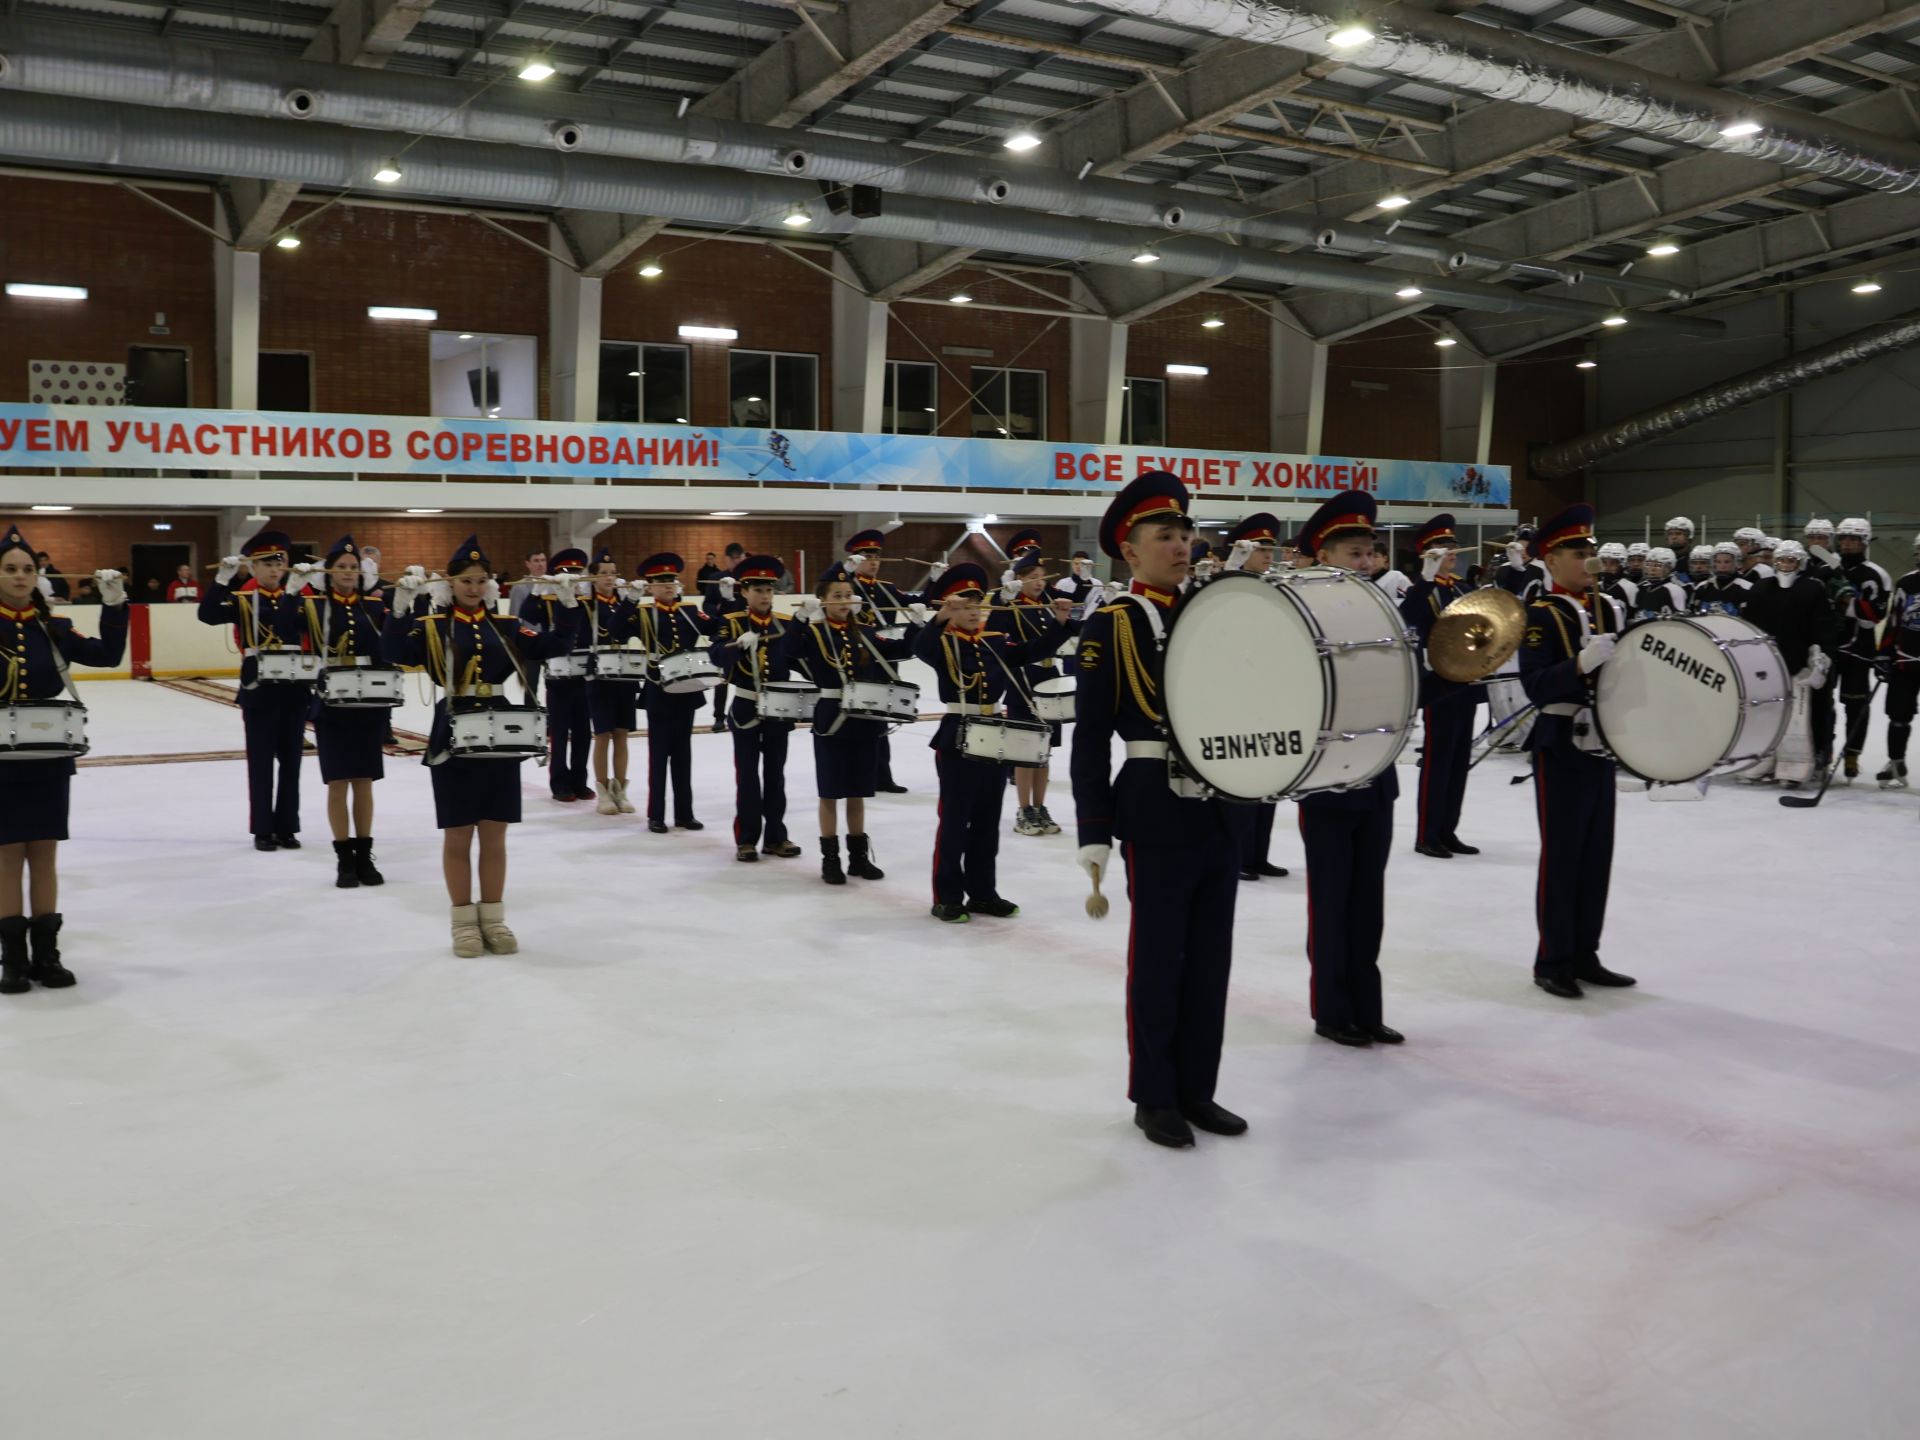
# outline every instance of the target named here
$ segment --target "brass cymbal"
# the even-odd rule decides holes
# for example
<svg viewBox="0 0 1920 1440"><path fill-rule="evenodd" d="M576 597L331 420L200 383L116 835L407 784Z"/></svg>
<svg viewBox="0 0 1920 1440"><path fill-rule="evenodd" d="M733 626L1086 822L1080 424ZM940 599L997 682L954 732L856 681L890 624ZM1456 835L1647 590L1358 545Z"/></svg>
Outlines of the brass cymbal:
<svg viewBox="0 0 1920 1440"><path fill-rule="evenodd" d="M1433 670L1447 680L1469 684L1485 678L1505 663L1519 649L1525 625L1525 610L1518 598L1503 589L1491 586L1475 590L1448 606L1435 621L1429 640L1429 656Z"/></svg>

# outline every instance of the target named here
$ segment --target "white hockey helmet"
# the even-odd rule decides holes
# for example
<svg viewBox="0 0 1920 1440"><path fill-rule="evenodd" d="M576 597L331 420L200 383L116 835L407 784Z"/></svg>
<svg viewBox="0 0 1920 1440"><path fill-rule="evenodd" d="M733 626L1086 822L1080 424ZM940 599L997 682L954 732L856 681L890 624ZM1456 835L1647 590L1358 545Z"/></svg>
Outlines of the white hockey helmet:
<svg viewBox="0 0 1920 1440"><path fill-rule="evenodd" d="M1691 536L1695 531L1694 521L1683 515L1670 518L1665 524L1665 530L1682 530Z"/></svg>
<svg viewBox="0 0 1920 1440"><path fill-rule="evenodd" d="M1628 558L1639 558L1643 559L1648 555L1650 547L1644 542L1634 542L1626 547L1626 554Z"/></svg>
<svg viewBox="0 0 1920 1440"><path fill-rule="evenodd" d="M1721 552L1723 546L1702 544L1692 547L1689 553L1689 561L1711 560L1715 554ZM1738 547L1723 542L1726 552L1738 554Z"/></svg>
<svg viewBox="0 0 1920 1440"><path fill-rule="evenodd" d="M1670 570L1675 566L1677 559L1675 551L1662 545L1648 550L1646 558L1648 562L1663 565Z"/></svg>
<svg viewBox="0 0 1920 1440"><path fill-rule="evenodd" d="M1738 558L1742 553L1738 544L1730 540L1716 543L1712 548L1714 555L1730 555Z"/></svg>
<svg viewBox="0 0 1920 1440"><path fill-rule="evenodd" d="M1839 536L1854 536L1868 542L1872 540L1872 527L1866 519L1857 517L1849 517L1841 521L1836 529Z"/></svg>
<svg viewBox="0 0 1920 1440"><path fill-rule="evenodd" d="M1747 526L1735 530L1733 538L1735 542L1741 542L1758 543L1766 539L1764 532L1755 527Z"/></svg>
<svg viewBox="0 0 1920 1440"><path fill-rule="evenodd" d="M1787 540L1778 543L1774 550L1775 560L1792 561L1803 565L1808 557L1808 550L1799 541Z"/></svg>
<svg viewBox="0 0 1920 1440"><path fill-rule="evenodd" d="M1817 517L1809 520L1804 530L1804 534L1810 539L1817 537L1832 538L1835 532L1835 528L1832 521Z"/></svg>
<svg viewBox="0 0 1920 1440"><path fill-rule="evenodd" d="M1611 560L1624 562L1627 557L1627 551L1625 546L1618 542L1607 542L1598 547L1597 556L1602 560Z"/></svg>
<svg viewBox="0 0 1920 1440"><path fill-rule="evenodd" d="M1763 553L1777 553L1779 546L1783 543L1778 537L1770 536L1763 536L1756 548Z"/></svg>

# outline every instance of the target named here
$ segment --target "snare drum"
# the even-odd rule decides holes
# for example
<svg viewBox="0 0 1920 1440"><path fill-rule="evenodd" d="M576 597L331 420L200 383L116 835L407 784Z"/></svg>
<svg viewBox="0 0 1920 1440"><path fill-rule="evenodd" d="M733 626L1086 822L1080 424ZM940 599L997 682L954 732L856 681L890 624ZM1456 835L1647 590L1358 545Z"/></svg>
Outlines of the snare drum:
<svg viewBox="0 0 1920 1440"><path fill-rule="evenodd" d="M1032 686L1032 711L1039 720L1055 723L1071 722L1075 717L1075 701L1076 683L1075 678L1062 676L1041 681Z"/></svg>
<svg viewBox="0 0 1920 1440"><path fill-rule="evenodd" d="M390 708L402 705L405 699L405 683L403 673L395 667L379 665L328 667L322 670L319 683L323 705L341 708Z"/></svg>
<svg viewBox="0 0 1920 1440"><path fill-rule="evenodd" d="M1518 676L1517 652L1487 680L1485 687L1489 705L1490 722L1498 729L1493 748L1505 752L1523 752L1536 715L1530 711L1517 720L1511 718L1529 710L1529 702Z"/></svg>
<svg viewBox="0 0 1920 1440"><path fill-rule="evenodd" d="M317 680L324 668L322 656L316 653L288 649L257 652L255 657L257 665L257 682L264 684L311 683Z"/></svg>
<svg viewBox="0 0 1920 1440"><path fill-rule="evenodd" d="M548 658L543 665L544 672L549 679L580 679L588 677L591 670L591 657L588 652L580 651Z"/></svg>
<svg viewBox="0 0 1920 1440"><path fill-rule="evenodd" d="M1705 614L1661 619L1634 626L1620 636L1614 656L1595 675L1594 717L1604 749L1629 773L1648 782L1678 783L1743 769L1775 752L1792 714L1792 679L1775 641L1750 622L1734 616Z"/></svg>
<svg viewBox="0 0 1920 1440"><path fill-rule="evenodd" d="M1025 767L1045 767L1050 761L1052 737L1050 725L1044 722L994 716L968 715L962 717L959 735L959 751L967 759Z"/></svg>
<svg viewBox="0 0 1920 1440"><path fill-rule="evenodd" d="M843 714L849 718L889 722L912 722L918 719L919 686L906 682L855 681L848 681L843 688L840 707Z"/></svg>
<svg viewBox="0 0 1920 1440"><path fill-rule="evenodd" d="M621 647L599 647L592 651L592 674L595 679L639 682L649 678L649 658L645 651Z"/></svg>
<svg viewBox="0 0 1920 1440"><path fill-rule="evenodd" d="M1363 576L1336 568L1318 567L1266 577L1231 571L1187 592L1180 603L1164 654L1162 690L1174 764L1219 798L1247 801L1364 785L1391 766L1407 742L1410 721L1418 707L1418 670L1402 619L1384 593Z"/></svg>
<svg viewBox="0 0 1920 1440"><path fill-rule="evenodd" d="M0 761L54 760L84 756L90 748L86 735L86 711L79 702L67 699L47 699L0 706Z"/></svg>
<svg viewBox="0 0 1920 1440"><path fill-rule="evenodd" d="M761 683L757 705L758 712L762 719L799 722L811 719L819 697L818 688L808 682L769 680Z"/></svg>
<svg viewBox="0 0 1920 1440"><path fill-rule="evenodd" d="M509 706L452 713L450 717L451 729L450 754L463 759L498 759L518 760L543 756L547 749L547 718L543 709L535 706Z"/></svg>
<svg viewBox="0 0 1920 1440"><path fill-rule="evenodd" d="M668 693L681 694L701 692L715 687L722 683L724 676L705 651L682 651L660 657L656 667L656 679L661 688Z"/></svg>

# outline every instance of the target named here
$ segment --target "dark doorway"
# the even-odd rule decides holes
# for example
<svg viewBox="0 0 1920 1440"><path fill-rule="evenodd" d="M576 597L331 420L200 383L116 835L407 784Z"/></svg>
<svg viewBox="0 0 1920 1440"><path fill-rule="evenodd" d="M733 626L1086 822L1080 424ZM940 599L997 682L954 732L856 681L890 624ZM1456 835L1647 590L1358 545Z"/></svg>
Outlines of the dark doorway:
<svg viewBox="0 0 1920 1440"><path fill-rule="evenodd" d="M125 403L129 405L182 408L190 406L189 352L184 349L143 346L129 346Z"/></svg>
<svg viewBox="0 0 1920 1440"><path fill-rule="evenodd" d="M155 598L164 600L167 586L174 580L178 566L193 564L193 546L189 543L163 543L135 542L132 547L129 596L136 601ZM159 597L151 596L148 583L151 578L159 581Z"/></svg>
<svg viewBox="0 0 1920 1440"><path fill-rule="evenodd" d="M303 352L262 352L258 358L258 408L265 411L308 412L312 410L311 356Z"/></svg>

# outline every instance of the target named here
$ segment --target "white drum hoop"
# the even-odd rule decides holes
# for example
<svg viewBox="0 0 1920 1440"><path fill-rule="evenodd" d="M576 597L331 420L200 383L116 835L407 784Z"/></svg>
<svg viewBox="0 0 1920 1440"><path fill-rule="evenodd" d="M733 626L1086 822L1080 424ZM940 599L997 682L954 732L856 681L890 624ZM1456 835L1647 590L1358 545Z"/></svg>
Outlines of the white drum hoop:
<svg viewBox="0 0 1920 1440"><path fill-rule="evenodd" d="M543 670L549 679L583 679L589 676L591 669L591 657L588 652L579 651L550 657L543 662Z"/></svg>
<svg viewBox="0 0 1920 1440"><path fill-rule="evenodd" d="M1792 718L1793 684L1776 641L1751 622L1735 616L1703 614L1690 616L1670 616L1633 626L1621 634L1613 659L1596 675L1593 723L1601 747L1626 773L1650 783L1677 784L1747 769L1776 751ZM1670 673L1709 688L1710 693L1726 694L1730 685L1738 704L1728 712L1734 720L1717 756L1700 769L1704 753L1659 764L1637 739L1629 739L1627 721L1645 714L1647 697L1636 682L1635 669L1645 663L1670 666ZM1675 716L1662 717L1656 732L1669 739L1699 735L1698 722L1675 727ZM1680 638L1683 632L1705 637L1705 645ZM1611 734L1605 716L1615 716ZM1627 664L1615 669L1622 656L1629 656ZM1706 650L1719 652L1718 663Z"/></svg>
<svg viewBox="0 0 1920 1440"><path fill-rule="evenodd" d="M726 678L705 651L681 651L659 657L655 669L656 682L666 693L679 694L695 693L718 687Z"/></svg>
<svg viewBox="0 0 1920 1440"><path fill-rule="evenodd" d="M819 699L818 687L803 681L768 680L761 683L756 709L762 719L795 722L810 720Z"/></svg>
<svg viewBox="0 0 1920 1440"><path fill-rule="evenodd" d="M345 709L398 707L404 703L406 692L405 676L398 668L384 665L330 666L322 670L319 681L322 703L328 707Z"/></svg>
<svg viewBox="0 0 1920 1440"><path fill-rule="evenodd" d="M547 751L547 718L544 710L536 706L507 706L455 712L449 716L451 731L449 753L457 758L521 760L545 755Z"/></svg>
<svg viewBox="0 0 1920 1440"><path fill-rule="evenodd" d="M256 682L260 684L305 684L315 682L324 669L321 655L311 652L295 650L256 651Z"/></svg>
<svg viewBox="0 0 1920 1440"><path fill-rule="evenodd" d="M1050 761L1052 733L1050 725L1044 722L997 716L968 715L962 717L958 740L959 753L967 759L989 763L1007 764L1024 768L1043 768Z"/></svg>
<svg viewBox="0 0 1920 1440"><path fill-rule="evenodd" d="M598 647L592 653L592 677L601 680L630 682L637 683L646 680L649 674L649 658L645 651L621 647Z"/></svg>
<svg viewBox="0 0 1920 1440"><path fill-rule="evenodd" d="M91 748L86 735L86 710L79 701L68 699L24 700L0 707L0 762L72 759L86 755Z"/></svg>
<svg viewBox="0 0 1920 1440"><path fill-rule="evenodd" d="M1043 680L1033 685L1031 707L1035 716L1040 720L1055 723L1068 723L1075 719L1077 681L1071 676Z"/></svg>
<svg viewBox="0 0 1920 1440"><path fill-rule="evenodd" d="M840 705L841 713L849 718L886 722L912 722L918 719L920 687L910 682L872 681L850 680L843 685Z"/></svg>

